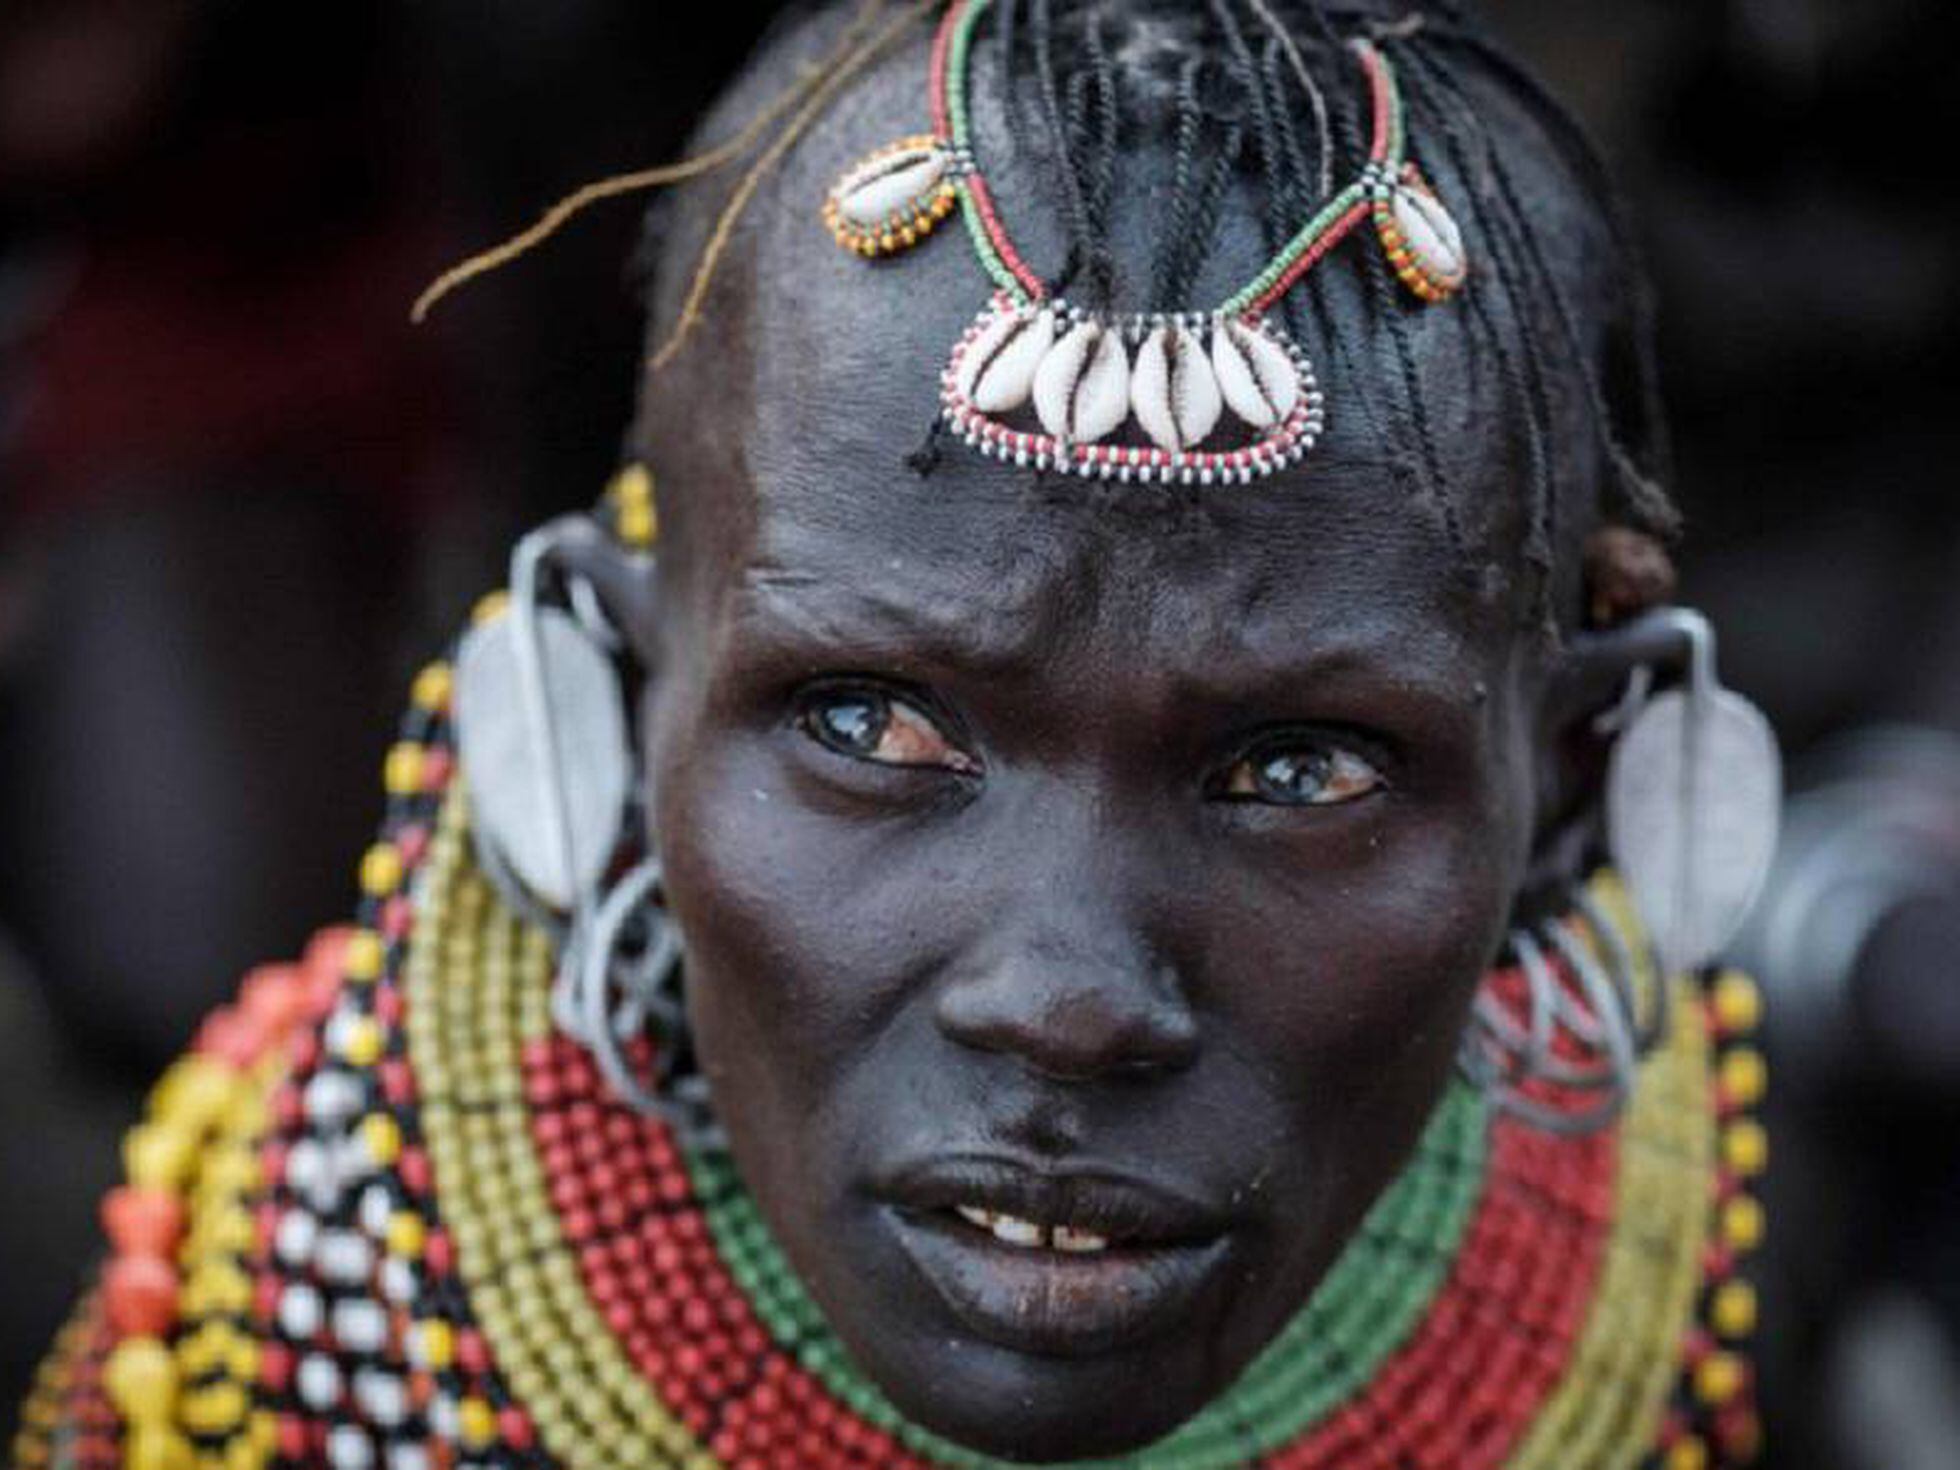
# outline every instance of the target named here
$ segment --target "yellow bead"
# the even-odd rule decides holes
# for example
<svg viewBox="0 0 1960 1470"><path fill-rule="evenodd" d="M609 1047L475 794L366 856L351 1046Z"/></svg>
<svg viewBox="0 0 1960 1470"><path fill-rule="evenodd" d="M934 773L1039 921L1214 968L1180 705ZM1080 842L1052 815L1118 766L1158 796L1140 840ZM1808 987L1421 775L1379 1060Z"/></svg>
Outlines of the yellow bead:
<svg viewBox="0 0 1960 1470"><path fill-rule="evenodd" d="M1664 1460L1665 1470L1706 1470L1710 1463L1710 1456L1706 1444L1696 1436L1688 1435L1676 1441L1669 1447Z"/></svg>
<svg viewBox="0 0 1960 1470"><path fill-rule="evenodd" d="M1766 1228L1765 1214L1761 1203L1747 1195L1736 1195L1724 1205L1721 1214L1721 1227L1724 1240L1734 1250L1751 1250L1760 1245Z"/></svg>
<svg viewBox="0 0 1960 1470"><path fill-rule="evenodd" d="M1712 1002L1716 1019L1723 1031L1731 1035L1753 1031L1760 1022L1762 1007L1761 994L1755 982L1742 972L1732 970L1723 972L1714 983Z"/></svg>
<svg viewBox="0 0 1960 1470"><path fill-rule="evenodd" d="M459 1437L466 1447L473 1450L484 1450L496 1441L497 1430L496 1413L488 1401L478 1397L470 1396L462 1399L458 1408Z"/></svg>
<svg viewBox="0 0 1960 1470"><path fill-rule="evenodd" d="M481 626L490 622L501 616L507 610L509 603L509 592L504 589L499 589L482 597L476 604L471 613L471 621L474 626Z"/></svg>
<svg viewBox="0 0 1960 1470"><path fill-rule="evenodd" d="M223 1453L223 1470L262 1470L267 1461L267 1453L251 1438L240 1435L227 1441Z"/></svg>
<svg viewBox="0 0 1960 1470"><path fill-rule="evenodd" d="M350 1022L341 1036L339 1049L343 1059L355 1067L368 1067L374 1065L381 1057L384 1047L384 1036L378 1023L372 1017L357 1017Z"/></svg>
<svg viewBox="0 0 1960 1470"><path fill-rule="evenodd" d="M242 1424L250 1409L250 1398L242 1385L230 1382L219 1382L185 1395L179 1407L179 1418L182 1425L193 1433L201 1436L223 1434Z"/></svg>
<svg viewBox="0 0 1960 1470"><path fill-rule="evenodd" d="M177 1366L169 1349L158 1338L141 1336L123 1340L110 1354L104 1366L103 1383L108 1396L122 1417L132 1425L167 1424L175 1409L179 1379Z"/></svg>
<svg viewBox="0 0 1960 1470"><path fill-rule="evenodd" d="M386 1231L386 1248L393 1255L411 1260L420 1257L426 1241L426 1228L422 1219L411 1211L399 1211L390 1218Z"/></svg>
<svg viewBox="0 0 1960 1470"><path fill-rule="evenodd" d="M1758 1300L1754 1287L1747 1281L1731 1280L1722 1284L1712 1296L1709 1311L1711 1324L1719 1335L1730 1338L1744 1337L1754 1331L1758 1314Z"/></svg>
<svg viewBox="0 0 1960 1470"><path fill-rule="evenodd" d="M640 505L653 505L655 484L651 471L645 464L636 462L619 469L608 487L608 494L619 506Z"/></svg>
<svg viewBox="0 0 1960 1470"><path fill-rule="evenodd" d="M385 946L379 935L370 930L358 930L349 938L343 954L343 969L347 978L359 982L373 981L381 974L385 961Z"/></svg>
<svg viewBox="0 0 1960 1470"><path fill-rule="evenodd" d="M622 503L617 510L617 532L621 541L637 550L651 547L657 539L658 529L657 512L651 503L640 504Z"/></svg>
<svg viewBox="0 0 1960 1470"><path fill-rule="evenodd" d="M414 1354L420 1365L431 1370L438 1370L448 1367L454 1359L454 1331L447 1322L437 1319L428 1319L416 1325L415 1332Z"/></svg>
<svg viewBox="0 0 1960 1470"><path fill-rule="evenodd" d="M398 1122L390 1115L377 1113L368 1115L359 1126L364 1148L376 1164L383 1167L393 1164L399 1156L402 1148L402 1134Z"/></svg>
<svg viewBox="0 0 1960 1470"><path fill-rule="evenodd" d="M383 774L384 788L388 794L396 796L409 796L419 792L422 782L423 748L412 742L398 742L390 748L384 761Z"/></svg>
<svg viewBox="0 0 1960 1470"><path fill-rule="evenodd" d="M250 1442L264 1455L269 1455L278 1443L278 1418L272 1410L258 1409L251 1414L247 1432Z"/></svg>
<svg viewBox="0 0 1960 1470"><path fill-rule="evenodd" d="M420 709L432 713L441 713L447 709L453 689L453 671L447 663L435 662L424 667L415 678L411 691L412 702Z"/></svg>
<svg viewBox="0 0 1960 1470"><path fill-rule="evenodd" d="M131 1129L124 1137L122 1151L124 1168L130 1182L140 1187L179 1190L189 1178L197 1159L197 1138L187 1130L151 1121Z"/></svg>
<svg viewBox="0 0 1960 1470"><path fill-rule="evenodd" d="M129 1432L124 1455L125 1470L193 1470L195 1458L191 1445L183 1436L168 1428L140 1426Z"/></svg>
<svg viewBox="0 0 1960 1470"><path fill-rule="evenodd" d="M1719 1077L1720 1085L1727 1098L1737 1106L1751 1106L1761 1101L1766 1094L1768 1080L1767 1067L1762 1054L1753 1048L1739 1047L1730 1051L1721 1059Z"/></svg>
<svg viewBox="0 0 1960 1470"><path fill-rule="evenodd" d="M1747 1177L1762 1173L1768 1162L1768 1134L1761 1124L1751 1119L1736 1119L1727 1125L1722 1136L1723 1158L1728 1167L1739 1175Z"/></svg>
<svg viewBox="0 0 1960 1470"><path fill-rule="evenodd" d="M374 897L384 897L394 892L403 880L404 868L400 853L392 844L378 843L369 848L362 861L360 869L360 883L364 892Z"/></svg>
<svg viewBox="0 0 1960 1470"><path fill-rule="evenodd" d="M1709 1405L1720 1405L1732 1399L1743 1386L1746 1371L1742 1361L1736 1354L1725 1351L1716 1351L1703 1358L1694 1370L1694 1385L1697 1396Z"/></svg>

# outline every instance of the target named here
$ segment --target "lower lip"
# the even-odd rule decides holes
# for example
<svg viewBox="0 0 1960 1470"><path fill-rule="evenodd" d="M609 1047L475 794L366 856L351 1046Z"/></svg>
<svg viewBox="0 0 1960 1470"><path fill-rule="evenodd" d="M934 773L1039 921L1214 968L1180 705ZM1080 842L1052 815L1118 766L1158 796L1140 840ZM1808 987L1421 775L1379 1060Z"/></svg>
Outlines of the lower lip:
<svg viewBox="0 0 1960 1470"><path fill-rule="evenodd" d="M1014 1247L947 1216L893 1210L888 1213L903 1249L957 1318L975 1334L998 1345L1034 1355L1084 1357L1125 1345L1179 1318L1226 1259L1226 1238L1188 1245L1129 1246L1082 1254Z"/></svg>

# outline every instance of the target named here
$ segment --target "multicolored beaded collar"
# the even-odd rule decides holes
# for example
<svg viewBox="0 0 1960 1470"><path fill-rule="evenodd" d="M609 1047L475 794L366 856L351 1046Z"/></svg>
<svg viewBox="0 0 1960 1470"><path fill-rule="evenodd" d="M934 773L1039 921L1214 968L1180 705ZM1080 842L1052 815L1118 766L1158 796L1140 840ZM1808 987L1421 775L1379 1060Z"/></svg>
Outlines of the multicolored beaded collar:
<svg viewBox="0 0 1960 1470"><path fill-rule="evenodd" d="M910 1424L859 1374L778 1251L727 1156L693 1150L610 1094L584 1049L552 1028L550 940L507 909L474 862L469 806L449 745L450 668L437 663L416 679L412 713L385 764L388 820L361 864L358 925L320 937L300 963L256 970L162 1082L124 1150L129 1180L103 1206L113 1256L40 1375L12 1455L20 1470L551 1470L997 1467ZM1762 1129L1748 1114L1766 1086L1751 983L1728 973L1678 981L1670 1033L1643 1064L1628 1110L1609 1131L1565 1138L1496 1111L1460 1082L1446 1094L1413 1156L1304 1311L1225 1396L1160 1444L1122 1462L1152 1470L1343 1470L1356 1465L1448 1465L1453 1470L1700 1470L1749 1460L1758 1436L1742 1339L1752 1329L1756 1297L1734 1267L1764 1231L1751 1183L1767 1157ZM1622 906L1617 884L1599 880L1600 902Z"/></svg>
<svg viewBox="0 0 1960 1470"><path fill-rule="evenodd" d="M1392 63L1366 39L1351 44L1372 96L1372 144L1362 175L1330 199L1251 280L1213 309L1119 315L1087 310L1056 297L1015 247L975 153L967 94L972 38L990 0L954 0L939 29L930 64L931 132L882 147L844 173L825 200L824 217L838 243L867 259L890 255L919 243L959 205L978 261L999 289L956 346L941 382L943 420L968 446L1015 464L1104 479L1189 484L1246 483L1301 460L1325 429L1325 404L1310 359L1269 314L1272 308L1349 234L1371 220L1397 276L1423 301L1446 300L1467 278L1467 260L1457 224L1407 157L1402 102Z"/></svg>

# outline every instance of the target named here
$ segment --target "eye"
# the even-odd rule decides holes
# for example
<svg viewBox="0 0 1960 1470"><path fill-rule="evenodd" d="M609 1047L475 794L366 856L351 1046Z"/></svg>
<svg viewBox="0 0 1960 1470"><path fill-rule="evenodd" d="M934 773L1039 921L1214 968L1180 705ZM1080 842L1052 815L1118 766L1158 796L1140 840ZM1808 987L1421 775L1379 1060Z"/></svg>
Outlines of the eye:
<svg viewBox="0 0 1960 1470"><path fill-rule="evenodd" d="M979 764L953 741L929 715L908 700L870 689L832 689L807 695L797 715L797 724L811 739L844 756L880 764L910 767L936 767L962 774L977 774Z"/></svg>
<svg viewBox="0 0 1960 1470"><path fill-rule="evenodd" d="M1375 765L1351 748L1323 738L1290 738L1256 747L1229 767L1218 791L1226 799L1256 801L1283 806L1329 806L1354 801L1386 787L1387 782Z"/></svg>

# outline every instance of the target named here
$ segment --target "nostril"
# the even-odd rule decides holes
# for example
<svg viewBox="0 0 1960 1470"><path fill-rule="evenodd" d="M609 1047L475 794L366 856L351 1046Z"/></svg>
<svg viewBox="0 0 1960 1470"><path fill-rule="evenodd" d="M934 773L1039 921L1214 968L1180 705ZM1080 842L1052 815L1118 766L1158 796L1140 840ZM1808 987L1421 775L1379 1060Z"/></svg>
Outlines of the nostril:
<svg viewBox="0 0 1960 1470"><path fill-rule="evenodd" d="M1049 963L1038 965L1001 964L984 973L948 983L938 998L937 1021L944 1035L974 1049L1013 1055L1044 1076L1076 1082L1119 1077L1142 1078L1181 1068L1195 1059L1199 1035L1196 1021L1175 985L1143 968L1088 970Z"/></svg>

